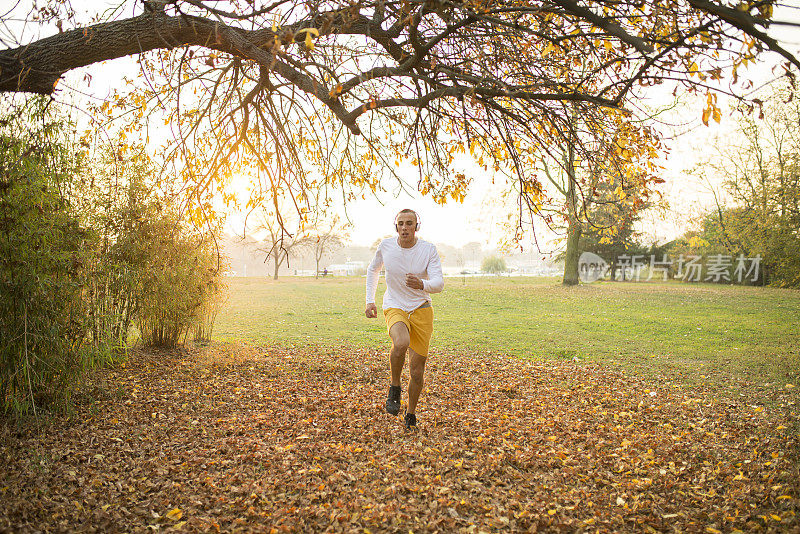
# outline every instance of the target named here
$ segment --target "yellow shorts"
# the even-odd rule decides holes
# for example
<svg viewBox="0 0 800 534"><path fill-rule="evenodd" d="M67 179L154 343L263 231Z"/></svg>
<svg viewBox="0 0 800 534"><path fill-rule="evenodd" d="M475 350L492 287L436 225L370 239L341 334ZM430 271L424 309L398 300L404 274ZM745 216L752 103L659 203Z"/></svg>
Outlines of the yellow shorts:
<svg viewBox="0 0 800 534"><path fill-rule="evenodd" d="M390 308L383 310L387 326L387 332L396 322L403 322L408 329L410 337L410 348L418 354L422 356L427 357L429 349L429 345L433 330L433 309L431 306L416 309L409 313L397 308Z"/></svg>

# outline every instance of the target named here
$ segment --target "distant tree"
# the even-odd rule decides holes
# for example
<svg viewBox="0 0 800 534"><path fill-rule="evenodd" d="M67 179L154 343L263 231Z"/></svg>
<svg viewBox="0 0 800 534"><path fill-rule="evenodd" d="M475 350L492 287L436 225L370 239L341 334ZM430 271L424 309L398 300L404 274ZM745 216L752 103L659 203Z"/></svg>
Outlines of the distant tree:
<svg viewBox="0 0 800 534"><path fill-rule="evenodd" d="M272 257L273 265L273 279L278 280L280 266L289 264L289 258L292 253L313 245L315 240L307 234L302 234L298 232L293 235L288 233L283 222L272 213L266 212L262 216L260 224L256 228L256 232L263 231L265 236L256 250L266 254L264 261Z"/></svg>
<svg viewBox="0 0 800 534"><path fill-rule="evenodd" d="M472 261L473 264L477 264L477 260L481 253L481 246L479 242L469 242L462 247L464 255L465 260Z"/></svg>
<svg viewBox="0 0 800 534"><path fill-rule="evenodd" d="M311 230L308 239L308 247L313 250L315 261L315 278L319 278L320 262L324 255L344 246L345 241L350 237L347 232L348 224L342 224L338 216L326 223L322 222L317 222Z"/></svg>
<svg viewBox="0 0 800 534"><path fill-rule="evenodd" d="M444 243L436 243L436 247L440 258L443 265L451 264L456 261L459 253L459 249L451 245Z"/></svg>
<svg viewBox="0 0 800 534"><path fill-rule="evenodd" d="M528 147L532 164L546 178L544 187L522 182L517 183L518 204L525 207L532 215L540 215L550 228L565 233L566 248L561 257L564 261L563 285L574 285L579 282L578 263L582 250L582 236L587 232L601 233L598 239L608 239L632 231L633 220L641 210L647 207L647 200L653 187L664 180L645 170L653 168L649 161L658 154L658 140L650 129L625 118L588 116L573 108L569 121L565 140L552 146L535 145ZM522 222L520 218L515 230L519 239ZM589 66L579 62L576 72ZM533 228L532 217L529 226Z"/></svg>
<svg viewBox="0 0 800 534"><path fill-rule="evenodd" d="M378 247L383 240L392 237L391 235L384 235L384 236L375 240L370 246L370 252L373 253L377 251Z"/></svg>
<svg viewBox="0 0 800 534"><path fill-rule="evenodd" d="M481 266L482 271L492 274L499 274L507 271L506 263L504 259L494 256L489 256L483 259Z"/></svg>
<svg viewBox="0 0 800 534"><path fill-rule="evenodd" d="M466 281L466 271L464 267L465 263L464 255L463 251L460 250L455 253L455 260L460 272L462 276L462 285L465 285Z"/></svg>
<svg viewBox="0 0 800 534"><path fill-rule="evenodd" d="M247 235L227 235L223 237L222 244L225 253L230 259L232 269L240 276L252 276L259 272L260 264L263 264L263 252L256 250L259 246L259 241L249 234Z"/></svg>
<svg viewBox="0 0 800 534"><path fill-rule="evenodd" d="M615 280L618 263L618 258L623 255L644 254L646 249L640 243L640 233L636 231L635 224L640 218L643 210L651 206L648 201L644 201L639 181L634 179L623 180L617 175L598 183L591 203L587 203L585 219L582 225L582 233L578 248L580 252L593 252L609 262L611 280Z"/></svg>

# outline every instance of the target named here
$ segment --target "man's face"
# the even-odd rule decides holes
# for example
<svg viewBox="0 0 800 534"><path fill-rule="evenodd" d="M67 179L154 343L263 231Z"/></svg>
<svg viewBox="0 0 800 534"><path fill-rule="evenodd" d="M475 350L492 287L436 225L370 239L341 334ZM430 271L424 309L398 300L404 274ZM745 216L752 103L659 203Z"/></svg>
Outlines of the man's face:
<svg viewBox="0 0 800 534"><path fill-rule="evenodd" d="M414 238L416 230L416 218L414 213L402 213L396 217L396 227L399 237L404 240L409 240Z"/></svg>

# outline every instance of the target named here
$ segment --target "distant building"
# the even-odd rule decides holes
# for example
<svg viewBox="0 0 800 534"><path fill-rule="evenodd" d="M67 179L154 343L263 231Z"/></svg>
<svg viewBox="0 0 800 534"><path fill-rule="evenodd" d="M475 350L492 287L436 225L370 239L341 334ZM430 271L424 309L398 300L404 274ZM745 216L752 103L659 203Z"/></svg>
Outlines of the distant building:
<svg viewBox="0 0 800 534"><path fill-rule="evenodd" d="M563 273L563 268L559 268L551 265L537 264L535 265L519 265L517 268L517 274L521 275L538 276L555 276Z"/></svg>
<svg viewBox="0 0 800 534"><path fill-rule="evenodd" d="M527 274L534 275L538 274L542 271L543 267L541 264L536 264L534 265L521 265L517 266L517 269L520 274Z"/></svg>
<svg viewBox="0 0 800 534"><path fill-rule="evenodd" d="M354 276L363 273L366 268L366 262L362 261L348 261L343 264L332 264L327 266L327 272L330 274L340 276Z"/></svg>

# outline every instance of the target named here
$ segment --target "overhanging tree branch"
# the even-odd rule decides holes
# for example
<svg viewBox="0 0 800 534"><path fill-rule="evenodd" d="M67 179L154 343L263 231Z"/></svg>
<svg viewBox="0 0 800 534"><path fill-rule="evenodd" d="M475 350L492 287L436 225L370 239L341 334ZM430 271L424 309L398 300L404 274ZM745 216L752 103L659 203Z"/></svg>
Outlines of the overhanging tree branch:
<svg viewBox="0 0 800 534"><path fill-rule="evenodd" d="M152 9L140 15L76 29L0 51L0 91L50 94L65 71L137 53L150 83L135 90L137 105L155 100L168 104L168 92L183 107L158 106L181 138L171 148L184 159L177 166L196 190L199 203L216 177L252 168L262 181L262 200L286 193L295 207L303 205L308 188L348 184L363 191L380 189L383 173L393 173L392 160L413 154L419 167L419 188L441 199L462 196L469 180L456 180L447 168L458 145L465 143L498 169L510 162L521 183L538 192L524 146L552 147L564 142L570 116L576 112L590 124L620 128L633 88L676 79L691 90L711 91L697 64L716 81L725 67L752 56L740 43L756 41L752 51L774 50L800 68L800 62L761 30L771 19L767 10L763 20L707 0L650 3L636 0L531 0L526 2L454 0L323 0L307 3L276 0L270 6L214 0L173 0L147 3ZM610 158L609 166L625 167L627 155L598 133L582 149L586 158ZM104 104L104 113L127 106L123 97ZM153 53L188 48L185 54ZM318 169L320 178L311 178L306 171Z"/></svg>
<svg viewBox="0 0 800 534"><path fill-rule="evenodd" d="M757 28L756 25L769 26L769 20L756 18L745 11L729 8L729 7L705 0L689 0L690 5L717 17L723 21L753 37L756 41L764 44L771 50L781 55L796 67L800 68L800 60L780 45L776 40Z"/></svg>

